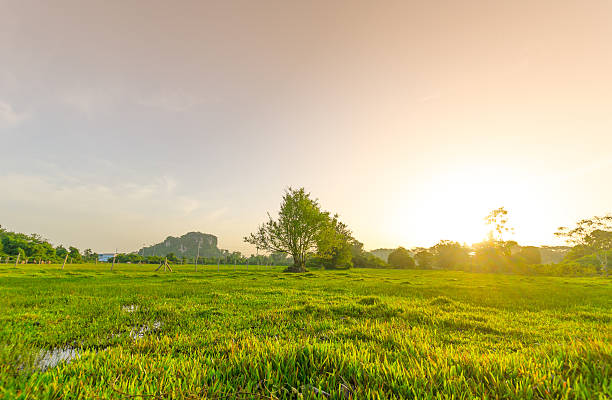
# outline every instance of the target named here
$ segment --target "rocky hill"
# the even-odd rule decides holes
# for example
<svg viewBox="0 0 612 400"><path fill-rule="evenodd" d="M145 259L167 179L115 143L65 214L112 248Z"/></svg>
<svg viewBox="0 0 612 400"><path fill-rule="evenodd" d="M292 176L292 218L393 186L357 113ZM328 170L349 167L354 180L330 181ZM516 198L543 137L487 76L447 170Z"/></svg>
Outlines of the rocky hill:
<svg viewBox="0 0 612 400"><path fill-rule="evenodd" d="M215 235L198 232L190 232L180 237L176 237L168 236L163 242L144 248L144 255L147 256L153 255L158 256L165 256L170 253L174 253L178 257L187 257L192 258L196 256L198 252L198 246L200 246L199 253L200 257L214 257L221 256L224 252L217 247L218 240ZM143 249L139 249L138 253L143 255Z"/></svg>

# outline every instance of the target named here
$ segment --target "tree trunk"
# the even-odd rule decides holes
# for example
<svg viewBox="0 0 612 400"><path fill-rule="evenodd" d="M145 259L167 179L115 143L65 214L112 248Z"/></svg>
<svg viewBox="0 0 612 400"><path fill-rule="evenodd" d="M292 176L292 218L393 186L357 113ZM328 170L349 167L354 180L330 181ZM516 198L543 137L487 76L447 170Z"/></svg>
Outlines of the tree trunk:
<svg viewBox="0 0 612 400"><path fill-rule="evenodd" d="M600 262L601 270L604 276L607 277L608 275L608 260L607 253L605 250L597 254L597 257Z"/></svg>
<svg viewBox="0 0 612 400"><path fill-rule="evenodd" d="M287 268L286 271L287 272L301 273L306 272L305 263L304 259L303 259L299 257L293 256L294 261L294 265L292 266Z"/></svg>

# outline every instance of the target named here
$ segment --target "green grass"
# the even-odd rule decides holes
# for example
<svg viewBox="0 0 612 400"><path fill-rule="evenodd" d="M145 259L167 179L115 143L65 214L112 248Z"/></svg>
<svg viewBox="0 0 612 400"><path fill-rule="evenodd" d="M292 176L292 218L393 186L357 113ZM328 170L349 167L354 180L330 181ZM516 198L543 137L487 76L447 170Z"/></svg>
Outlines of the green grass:
<svg viewBox="0 0 612 400"><path fill-rule="evenodd" d="M191 267L176 267L174 273L154 272L152 266L118 265L112 274L106 265L67 265L63 272L58 265L24 266L0 265L0 399L77 398L176 398L243 399L260 398L323 398L344 399L431 398L610 399L612 395L612 283L604 278L567 278L512 276L439 271L359 270L343 271L314 271L302 275L284 274L280 268L227 267L201 266L196 274ZM67 345L80 348L80 357L44 371L33 368L39 351ZM137 341L129 333L150 327ZM122 307L136 305L132 313Z"/></svg>

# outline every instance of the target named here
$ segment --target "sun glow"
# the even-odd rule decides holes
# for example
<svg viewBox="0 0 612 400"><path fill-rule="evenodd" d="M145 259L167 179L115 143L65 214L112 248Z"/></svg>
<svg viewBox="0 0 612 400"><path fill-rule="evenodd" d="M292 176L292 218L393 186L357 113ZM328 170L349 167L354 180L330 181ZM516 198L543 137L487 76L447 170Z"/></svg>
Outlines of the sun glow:
<svg viewBox="0 0 612 400"><path fill-rule="evenodd" d="M474 168L467 168L461 170L436 174L426 182L416 183L409 189L404 189L404 193L398 193L398 201L394 205L394 216L390 223L401 242L411 246L427 246L432 245L443 239L457 241L461 243L471 244L483 241L491 228L485 224L485 216L492 210L503 206L510 211L510 226L513 226L513 211L519 210L523 217L531 211L527 202L532 184L525 176L515 171L485 170ZM419 196L416 209L401 206L401 198ZM508 234L506 239L517 239L512 235Z"/></svg>

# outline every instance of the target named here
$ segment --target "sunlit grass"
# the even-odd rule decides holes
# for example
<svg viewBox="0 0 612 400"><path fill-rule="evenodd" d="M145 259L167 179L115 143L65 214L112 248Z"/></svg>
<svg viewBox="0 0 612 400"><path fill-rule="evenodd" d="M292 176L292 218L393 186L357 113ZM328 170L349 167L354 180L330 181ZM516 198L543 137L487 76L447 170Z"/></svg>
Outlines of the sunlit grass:
<svg viewBox="0 0 612 400"><path fill-rule="evenodd" d="M0 265L0 398L119 398L138 394L155 395L146 398L413 398L602 398L612 397L612 332L612 284L602 278L555 278L474 274L459 272L379 270L315 271L301 275L283 274L280 268L233 266L200 266L196 274L192 265L175 267L175 273L153 272L151 266L117 265L111 274L108 264L94 265L69 265L62 271L58 265L24 266ZM68 345L79 349L80 357L44 371L35 368L38 351ZM134 340L137 331L143 334Z"/></svg>

